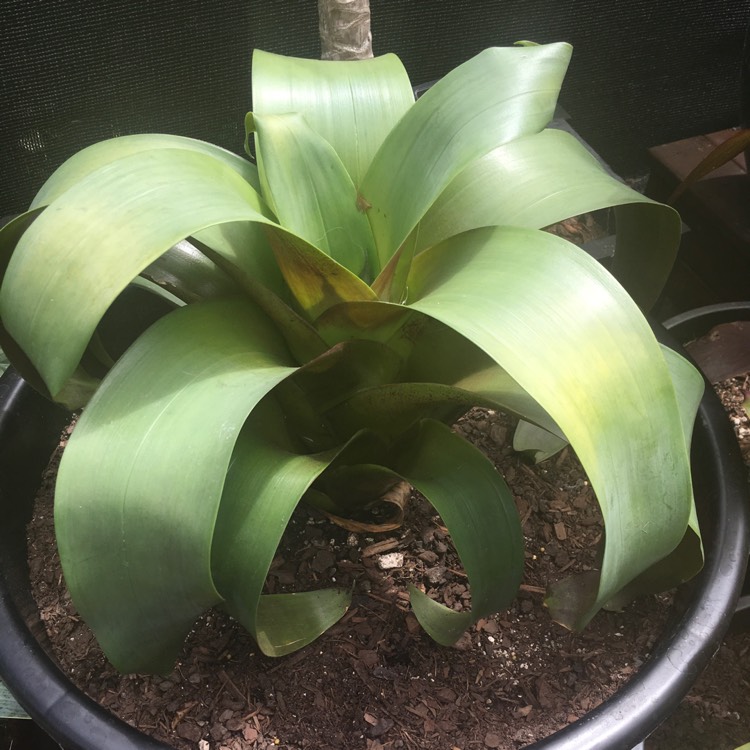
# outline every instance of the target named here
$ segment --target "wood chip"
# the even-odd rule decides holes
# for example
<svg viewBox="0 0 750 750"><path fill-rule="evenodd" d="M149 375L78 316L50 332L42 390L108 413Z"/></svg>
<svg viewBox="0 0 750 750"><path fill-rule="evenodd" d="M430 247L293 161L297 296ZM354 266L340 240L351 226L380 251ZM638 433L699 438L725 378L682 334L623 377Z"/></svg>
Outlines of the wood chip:
<svg viewBox="0 0 750 750"><path fill-rule="evenodd" d="M502 745L502 737L494 732L488 732L484 738L484 743L485 747L490 748L500 748Z"/></svg>
<svg viewBox="0 0 750 750"><path fill-rule="evenodd" d="M375 555L387 552L399 546L399 540L391 538L371 544L364 548L361 553L363 558L371 557Z"/></svg>
<svg viewBox="0 0 750 750"><path fill-rule="evenodd" d="M249 725L245 726L242 732L243 737L246 742L253 743L257 740L259 735L257 729Z"/></svg>

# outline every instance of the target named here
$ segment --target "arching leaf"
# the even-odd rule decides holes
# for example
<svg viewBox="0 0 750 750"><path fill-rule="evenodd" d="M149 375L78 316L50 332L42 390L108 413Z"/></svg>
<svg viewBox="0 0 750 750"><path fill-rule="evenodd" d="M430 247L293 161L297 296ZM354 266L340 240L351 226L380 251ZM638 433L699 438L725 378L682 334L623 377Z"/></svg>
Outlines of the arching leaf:
<svg viewBox="0 0 750 750"><path fill-rule="evenodd" d="M360 190L374 234L381 268L385 266L441 192L459 172L475 159L503 143L544 128L552 117L560 86L570 58L571 48L565 44L551 44L533 47L491 48L480 53L448 74L423 95L392 130L375 157L362 183ZM388 300L399 301L399 293L393 293Z"/></svg>
<svg viewBox="0 0 750 750"><path fill-rule="evenodd" d="M638 303L647 308L655 302L673 265L680 239L680 222L675 210L650 200L613 177L582 144L566 131L545 130L501 145L470 164L452 180L421 221L415 235L418 244L417 252L463 231L484 226L507 225L540 229L576 215L618 205L615 274Z"/></svg>
<svg viewBox="0 0 750 750"><path fill-rule="evenodd" d="M256 150L264 197L283 226L319 249L361 278L370 279L376 261L374 243L369 224L363 213L356 209L357 191L348 173L331 145L307 125L300 114L270 115L250 115L246 119L246 127L256 132Z"/></svg>
<svg viewBox="0 0 750 750"><path fill-rule="evenodd" d="M684 535L692 509L692 491L689 481L689 458L672 380L660 348L642 315L617 282L584 252L547 233L523 229L495 228L468 231L417 256L409 280L413 307L452 326L494 358L555 420L578 454L602 507L607 539L599 588L593 605L575 614L574 627L582 627L604 603L636 576L673 550Z"/></svg>
<svg viewBox="0 0 750 750"><path fill-rule="evenodd" d="M194 232L217 223L240 221L269 221L262 215L260 199L251 186L230 168L210 156L181 149L164 149L139 152L102 167L66 191L36 219L19 241L0 288L0 315L6 328L42 374L52 395L58 392L74 370L99 320L117 295L137 275L172 246ZM34 299L34 311L29 315L19 298Z"/></svg>
<svg viewBox="0 0 750 750"><path fill-rule="evenodd" d="M223 599L214 586L211 564L212 541L217 513L235 442L248 414L271 389L294 371L283 342L264 316L245 301L233 300L195 304L178 309L151 327L113 368L83 413L63 456L57 481L55 505L56 532L65 578L77 609L92 628L109 659L119 670L168 672L197 615Z"/></svg>
<svg viewBox="0 0 750 750"><path fill-rule="evenodd" d="M448 530L468 577L472 596L472 606L470 612L456 612L434 601L416 588L411 587L411 600L414 611L425 630L438 642L445 645L453 644L465 629L479 618L504 609L515 597L522 578L524 557L521 525L512 496L505 482L488 459L477 449L440 423L428 420L422 423L416 437L400 448L401 455L396 462L396 468L402 476L424 494L440 514Z"/></svg>
<svg viewBox="0 0 750 750"><path fill-rule="evenodd" d="M253 111L265 115L300 113L312 129L331 144L349 173L355 185L359 185L375 154L389 132L414 102L411 84L402 63L395 55L387 54L366 60L350 61L324 61L282 56L255 49L252 63Z"/></svg>
<svg viewBox="0 0 750 750"><path fill-rule="evenodd" d="M183 149L205 154L216 158L232 169L258 191L260 187L256 166L247 160L210 143L186 137L166 134L134 134L101 141L81 150L68 159L50 176L36 195L31 205L32 209L48 205L67 190L98 169L119 159L144 151L162 149Z"/></svg>
<svg viewBox="0 0 750 750"><path fill-rule="evenodd" d="M219 510L212 550L212 564L216 585L223 596L227 610L254 635L263 653L272 656L279 656L299 649L321 634L344 614L350 599L349 592L331 589L310 592L262 596L263 585L280 540L294 509L311 484L327 467L338 451L334 450L312 455L298 454L284 437L283 414L272 400L260 405L243 430L235 447Z"/></svg>

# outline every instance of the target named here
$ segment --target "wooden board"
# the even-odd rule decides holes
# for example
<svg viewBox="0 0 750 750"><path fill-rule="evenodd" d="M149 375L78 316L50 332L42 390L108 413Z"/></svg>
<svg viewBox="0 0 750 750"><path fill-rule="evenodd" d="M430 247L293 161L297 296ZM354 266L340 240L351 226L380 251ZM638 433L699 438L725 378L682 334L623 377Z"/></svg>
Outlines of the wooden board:
<svg viewBox="0 0 750 750"><path fill-rule="evenodd" d="M684 236L675 270L665 293L666 298L672 296L672 312L715 302L750 299L750 179L747 174L745 158L743 154L700 180L678 200L676 207L690 230ZM674 189L711 150L733 134L735 130L725 130L654 147L649 150L652 166L647 194L658 200L666 200Z"/></svg>
<svg viewBox="0 0 750 750"><path fill-rule="evenodd" d="M27 713L21 707L4 684L0 680L0 719L10 719L29 718Z"/></svg>

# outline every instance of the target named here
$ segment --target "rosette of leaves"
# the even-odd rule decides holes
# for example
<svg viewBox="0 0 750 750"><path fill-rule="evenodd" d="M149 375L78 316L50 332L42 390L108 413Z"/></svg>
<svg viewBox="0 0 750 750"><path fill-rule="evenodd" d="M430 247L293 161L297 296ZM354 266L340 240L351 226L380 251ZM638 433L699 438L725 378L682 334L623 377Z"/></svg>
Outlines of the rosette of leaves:
<svg viewBox="0 0 750 750"><path fill-rule="evenodd" d="M507 486L488 460L449 428L473 404L499 408L519 416L542 436L572 443L595 490L607 526L601 571L562 582L547 597L554 617L576 629L624 592L669 586L692 575L701 563L687 448L702 382L686 362L657 343L640 309L655 300L673 261L680 231L677 215L613 179L573 136L547 128L571 53L567 44L489 48L453 71L415 102L407 75L393 54L357 62L320 62L254 52L253 110L245 120L256 158L239 157L204 142L167 135L136 135L100 142L73 156L48 179L29 209L0 232L2 345L21 374L53 399L74 405L88 401L63 457L56 488L55 527L65 576L74 602L113 663L122 671L168 671L197 616L211 606L222 606L251 632L265 654L282 655L309 643L344 614L350 593L333 588L289 594L261 594L278 542L298 502L308 502L335 516L354 519L399 481L408 481L442 514L472 586L472 611L454 612L412 587L411 604L424 629L440 643L451 644L474 620L509 606L520 583L524 561L520 522ZM541 229L568 217L607 206L618 206L614 276L577 247Z"/></svg>

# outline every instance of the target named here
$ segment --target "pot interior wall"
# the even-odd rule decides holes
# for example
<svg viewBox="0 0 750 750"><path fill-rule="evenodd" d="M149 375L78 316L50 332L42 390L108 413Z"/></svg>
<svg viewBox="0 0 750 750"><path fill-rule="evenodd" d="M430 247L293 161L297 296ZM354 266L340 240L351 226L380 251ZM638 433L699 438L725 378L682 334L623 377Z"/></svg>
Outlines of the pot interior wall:
<svg viewBox="0 0 750 750"><path fill-rule="evenodd" d="M41 476L58 441L61 431L70 417L66 412L53 406L24 383L13 371L9 370L0 380L0 431L2 435L2 449L0 453L0 511L3 521L0 525L0 571L17 606L32 626L40 621L29 590L25 527L31 517L33 500L38 490Z"/></svg>

